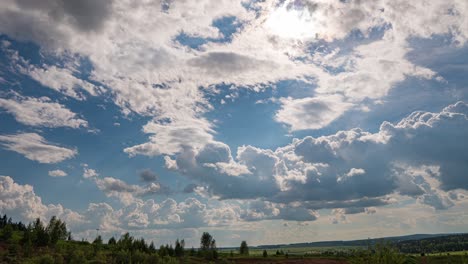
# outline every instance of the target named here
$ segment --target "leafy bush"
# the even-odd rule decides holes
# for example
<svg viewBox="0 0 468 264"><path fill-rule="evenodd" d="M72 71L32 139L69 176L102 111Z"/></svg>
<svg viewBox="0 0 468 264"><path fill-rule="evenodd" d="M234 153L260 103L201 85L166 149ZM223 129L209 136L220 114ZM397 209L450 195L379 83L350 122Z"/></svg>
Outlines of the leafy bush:
<svg viewBox="0 0 468 264"><path fill-rule="evenodd" d="M374 250L357 251L354 256L350 259L350 263L353 264L405 264L407 261L407 257L399 252L396 248L391 245L387 243L379 243L375 245Z"/></svg>
<svg viewBox="0 0 468 264"><path fill-rule="evenodd" d="M55 262L53 257L49 255L44 255L42 256L38 259L36 263L39 264L54 264Z"/></svg>

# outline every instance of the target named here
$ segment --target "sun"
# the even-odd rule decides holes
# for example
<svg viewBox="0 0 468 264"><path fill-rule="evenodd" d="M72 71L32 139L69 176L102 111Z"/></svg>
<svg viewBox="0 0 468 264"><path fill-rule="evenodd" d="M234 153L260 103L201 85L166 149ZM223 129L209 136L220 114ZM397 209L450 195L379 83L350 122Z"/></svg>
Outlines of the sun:
<svg viewBox="0 0 468 264"><path fill-rule="evenodd" d="M283 38L292 39L306 39L313 38L317 35L314 29L314 25L315 21L306 5L297 4L297 1L285 1L284 3L272 11L268 16L265 22L266 27L272 34Z"/></svg>

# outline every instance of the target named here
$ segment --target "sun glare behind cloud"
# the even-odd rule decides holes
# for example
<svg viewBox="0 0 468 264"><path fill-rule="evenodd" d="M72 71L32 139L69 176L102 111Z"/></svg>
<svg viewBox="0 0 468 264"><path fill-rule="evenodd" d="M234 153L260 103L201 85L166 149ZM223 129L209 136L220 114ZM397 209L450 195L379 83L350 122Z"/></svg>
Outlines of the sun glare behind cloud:
<svg viewBox="0 0 468 264"><path fill-rule="evenodd" d="M268 30L273 34L283 38L294 39L305 39L314 38L316 34L316 30L314 30L314 20L309 10L306 6L293 3L291 1L287 1L271 12L266 20L265 25Z"/></svg>

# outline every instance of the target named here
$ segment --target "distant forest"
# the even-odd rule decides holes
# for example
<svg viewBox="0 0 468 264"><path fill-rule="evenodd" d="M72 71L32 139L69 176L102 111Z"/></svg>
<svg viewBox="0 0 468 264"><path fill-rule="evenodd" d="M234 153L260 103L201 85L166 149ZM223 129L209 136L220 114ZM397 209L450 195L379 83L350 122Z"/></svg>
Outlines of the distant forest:
<svg viewBox="0 0 468 264"><path fill-rule="evenodd" d="M417 235L413 235L392 237L388 237L373 239L365 239L345 241L327 241L304 243L287 244L277 245L264 245L256 247L261 249L266 248L284 248L307 247L371 247L383 242L392 244L395 247L402 253L414 254L417 253L433 253L457 251L463 251L468 250L468 234L419 234Z"/></svg>
<svg viewBox="0 0 468 264"><path fill-rule="evenodd" d="M74 241L71 233L67 228L66 223L53 216L46 226L39 218L27 225L21 222L14 222L4 214L0 219L0 263L38 263L42 264L63 263L81 264L86 263L167 263L178 263L183 256L192 256L207 262L218 259L216 242L210 234L205 232L200 239L200 247L196 250L192 248L188 250L184 248L185 244L184 240L176 240L174 245L162 245L157 249L153 242L149 243L142 238L134 238L128 232L117 239L112 237L105 243L99 234L92 243L84 240L80 241Z"/></svg>
<svg viewBox="0 0 468 264"><path fill-rule="evenodd" d="M455 251L463 251L468 250L468 234L456 234L454 235L450 235L437 237L427 238L416 240L410 240L397 242L396 245L400 252L405 253L435 253Z"/></svg>

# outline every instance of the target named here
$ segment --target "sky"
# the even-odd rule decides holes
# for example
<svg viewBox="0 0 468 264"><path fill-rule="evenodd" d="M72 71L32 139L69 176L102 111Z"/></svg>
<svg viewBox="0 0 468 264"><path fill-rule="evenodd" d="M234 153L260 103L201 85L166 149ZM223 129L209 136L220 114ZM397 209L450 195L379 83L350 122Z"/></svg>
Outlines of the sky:
<svg viewBox="0 0 468 264"><path fill-rule="evenodd" d="M14 220L28 222L38 217L46 221L53 215L65 220L75 239L93 239L98 233L106 239L128 232L160 245L184 238L187 245L197 247L202 232L211 232L219 246L238 246L243 239L252 245L355 239L422 233L468 232L468 2L464 0L382 0L370 1L348 0L207 0L83 1L61 0L5 0L0 2L0 213L10 215Z"/></svg>

